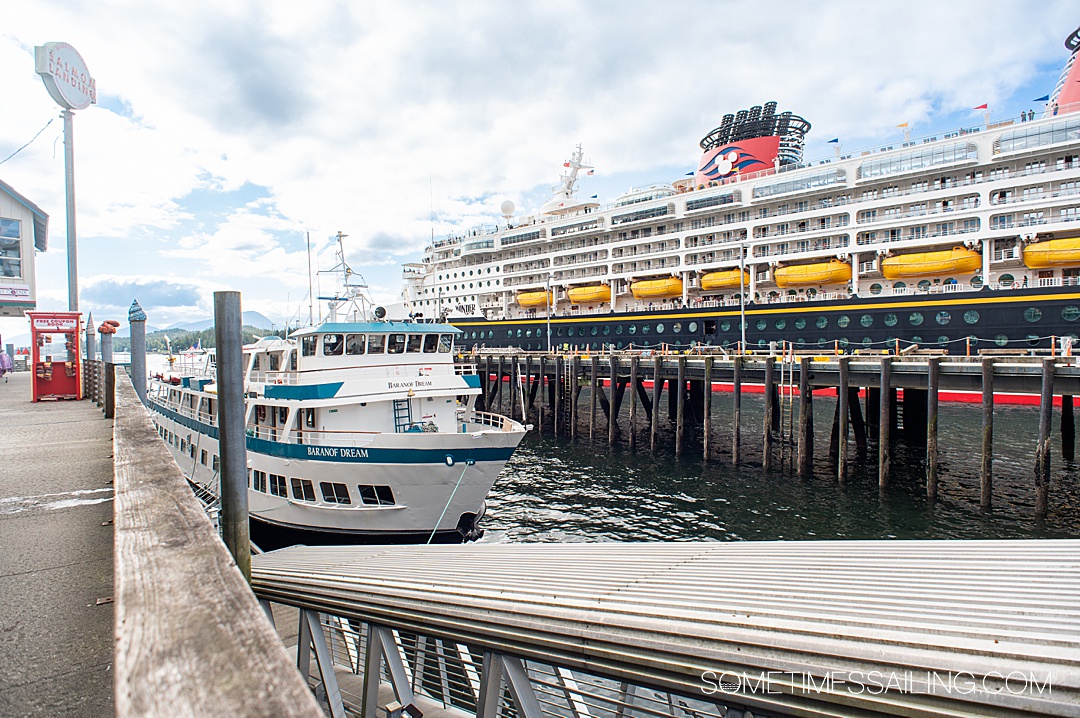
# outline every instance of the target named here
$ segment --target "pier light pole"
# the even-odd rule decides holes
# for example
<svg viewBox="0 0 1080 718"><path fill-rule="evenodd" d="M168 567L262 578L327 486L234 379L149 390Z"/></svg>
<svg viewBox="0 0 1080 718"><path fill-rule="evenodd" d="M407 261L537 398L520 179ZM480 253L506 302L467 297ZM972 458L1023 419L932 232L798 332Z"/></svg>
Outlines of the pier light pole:
<svg viewBox="0 0 1080 718"><path fill-rule="evenodd" d="M553 276L550 272L546 278L546 324L547 346L547 353L550 354L552 350L551 341L551 307L552 303L551 288L551 281Z"/></svg>
<svg viewBox="0 0 1080 718"><path fill-rule="evenodd" d="M73 132L73 110L82 110L96 103L96 82L90 75L81 55L70 44L59 42L49 42L35 48L35 70L41 77L50 95L56 103L63 108L65 175L68 283L68 299L69 311L78 312L77 246L76 235Z"/></svg>

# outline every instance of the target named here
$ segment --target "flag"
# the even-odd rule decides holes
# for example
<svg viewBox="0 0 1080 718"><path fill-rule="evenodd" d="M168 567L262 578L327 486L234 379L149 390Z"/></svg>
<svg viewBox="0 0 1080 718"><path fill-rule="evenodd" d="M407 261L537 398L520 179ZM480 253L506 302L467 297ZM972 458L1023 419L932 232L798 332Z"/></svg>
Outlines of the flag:
<svg viewBox="0 0 1080 718"><path fill-rule="evenodd" d="M986 110L988 109L988 105L989 104L985 103L984 104L977 106L972 109L976 110Z"/></svg>
<svg viewBox="0 0 1080 718"><path fill-rule="evenodd" d="M696 173L692 171L687 173L686 172L686 176L694 176L695 174Z"/></svg>
<svg viewBox="0 0 1080 718"><path fill-rule="evenodd" d="M1049 95L1045 95L1045 96L1038 98L1034 99L1033 102L1047 102L1051 99Z"/></svg>
<svg viewBox="0 0 1080 718"><path fill-rule="evenodd" d="M564 163L564 167L570 167L570 163L569 161L565 161Z"/></svg>
<svg viewBox="0 0 1080 718"><path fill-rule="evenodd" d="M835 138L833 139L828 141L827 143L839 143L839 138Z"/></svg>
<svg viewBox="0 0 1080 718"><path fill-rule="evenodd" d="M908 122L905 122L900 124L896 125L897 128L906 128L910 127Z"/></svg>
<svg viewBox="0 0 1080 718"><path fill-rule="evenodd" d="M594 194L590 198L595 199L599 198L597 197L599 196Z"/></svg>
<svg viewBox="0 0 1080 718"><path fill-rule="evenodd" d="M588 170L587 175L594 175L595 173L596 172L592 169L589 169L591 170Z"/></svg>

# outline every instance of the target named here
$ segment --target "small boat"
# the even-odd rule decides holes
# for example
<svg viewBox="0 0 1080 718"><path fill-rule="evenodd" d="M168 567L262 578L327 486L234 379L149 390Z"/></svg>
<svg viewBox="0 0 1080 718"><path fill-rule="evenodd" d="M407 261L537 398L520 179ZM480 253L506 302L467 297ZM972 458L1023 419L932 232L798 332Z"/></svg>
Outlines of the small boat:
<svg viewBox="0 0 1080 718"><path fill-rule="evenodd" d="M667 298L681 296L683 291L683 283L681 279L674 277L634 281L631 285L631 292L635 299L648 299Z"/></svg>
<svg viewBox="0 0 1080 718"><path fill-rule="evenodd" d="M842 283L850 281L852 274L852 269L849 263L834 259L828 262L787 266L776 269L774 275L777 286L787 288L785 287Z"/></svg>
<svg viewBox="0 0 1080 718"><path fill-rule="evenodd" d="M964 247L955 247L949 250L913 253L887 257L881 261L881 273L887 280L957 273L961 274L979 271L982 265L982 257L980 253Z"/></svg>
<svg viewBox="0 0 1080 718"><path fill-rule="evenodd" d="M517 295L516 300L519 306L526 307L533 307L550 305L552 302L552 294L547 291L531 291L529 292L522 292Z"/></svg>
<svg viewBox="0 0 1080 718"><path fill-rule="evenodd" d="M1028 268L1037 269L1066 265L1073 265L1080 264L1080 237L1073 237L1040 241L1025 246L1023 250L1024 263Z"/></svg>
<svg viewBox="0 0 1080 718"><path fill-rule="evenodd" d="M748 287L750 283L750 276L749 272L743 272L737 269L724 270L706 273L701 276L700 283L701 289L707 291L743 286Z"/></svg>
<svg viewBox="0 0 1080 718"><path fill-rule="evenodd" d="M487 493L529 428L502 415L475 410L481 382L474 368L454 365L453 344L460 331L449 324L383 321L381 307L373 310L346 272L345 293L331 300L328 321L295 331L287 338L267 337L243 349L248 491L252 541L265 551L294 544L460 542L480 537ZM213 354L193 355L179 377L157 376L148 385L147 404L157 429L198 496L212 506L219 494L216 369Z"/></svg>
<svg viewBox="0 0 1080 718"><path fill-rule="evenodd" d="M609 302L611 298L611 290L609 286L601 284L570 288L567 292L567 296L572 303L601 302Z"/></svg>

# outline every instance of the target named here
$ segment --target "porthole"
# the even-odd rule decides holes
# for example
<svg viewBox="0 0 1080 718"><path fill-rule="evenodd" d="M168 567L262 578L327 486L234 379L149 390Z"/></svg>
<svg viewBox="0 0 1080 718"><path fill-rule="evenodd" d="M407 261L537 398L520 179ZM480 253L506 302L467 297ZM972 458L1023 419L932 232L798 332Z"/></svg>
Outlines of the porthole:
<svg viewBox="0 0 1080 718"><path fill-rule="evenodd" d="M880 283L873 283L870 287L870 293L873 295L877 295L881 294L883 288Z"/></svg>
<svg viewBox="0 0 1080 718"><path fill-rule="evenodd" d="M593 351L597 350L598 346L597 342L592 342L591 344L591 348Z"/></svg>
<svg viewBox="0 0 1080 718"><path fill-rule="evenodd" d="M801 317L800 317L795 320L794 324L795 328L800 330L805 328L806 324L806 319Z"/></svg>
<svg viewBox="0 0 1080 718"><path fill-rule="evenodd" d="M869 337L864 337L862 340L862 345L865 347L869 347L872 343L872 339Z"/></svg>
<svg viewBox="0 0 1080 718"><path fill-rule="evenodd" d="M508 338L512 338L513 336L513 330L507 330L507 336Z"/></svg>
<svg viewBox="0 0 1080 718"><path fill-rule="evenodd" d="M1024 318L1027 322L1034 323L1040 321L1042 316L1042 312L1040 309L1033 307L1029 307L1024 312Z"/></svg>
<svg viewBox="0 0 1080 718"><path fill-rule="evenodd" d="M919 326L923 323L924 319L922 312L912 312L909 316L908 320L910 325L915 326Z"/></svg>
<svg viewBox="0 0 1080 718"><path fill-rule="evenodd" d="M966 338L969 345L973 347L977 345L979 341L978 337L974 335L970 335Z"/></svg>
<svg viewBox="0 0 1080 718"><path fill-rule="evenodd" d="M967 310L963 316L965 323L971 325L976 324L979 320L979 314L977 310Z"/></svg>
<svg viewBox="0 0 1080 718"><path fill-rule="evenodd" d="M911 339L911 343L915 344L919 344L923 341L922 337L918 335L914 335Z"/></svg>
<svg viewBox="0 0 1080 718"><path fill-rule="evenodd" d="M892 313L888 313L883 317L883 321L885 325L890 327L894 326L898 323L898 319L896 314Z"/></svg>
<svg viewBox="0 0 1080 718"><path fill-rule="evenodd" d="M576 331L576 327L572 326L570 326L566 328L566 336L568 337L572 337L575 335Z"/></svg>
<svg viewBox="0 0 1080 718"><path fill-rule="evenodd" d="M611 332L611 328L609 324L605 324L603 328L603 332L604 336L609 336Z"/></svg>
<svg viewBox="0 0 1080 718"><path fill-rule="evenodd" d="M766 329L768 325L767 321L763 319L759 319L756 323L757 330L762 331Z"/></svg>
<svg viewBox="0 0 1080 718"><path fill-rule="evenodd" d="M918 282L918 289L926 291L932 286L929 280L922 280Z"/></svg>
<svg viewBox="0 0 1080 718"><path fill-rule="evenodd" d="M951 316L949 312L945 311L941 311L937 313L935 318L936 322L940 325L945 325L949 324L951 320Z"/></svg>
<svg viewBox="0 0 1080 718"><path fill-rule="evenodd" d="M975 289L981 289L983 286L983 280L981 275L975 275L971 280L971 286Z"/></svg>
<svg viewBox="0 0 1080 718"><path fill-rule="evenodd" d="M564 332L564 328L562 327L557 327L555 331L556 336L561 337L562 337Z"/></svg>
<svg viewBox="0 0 1080 718"><path fill-rule="evenodd" d="M845 328L849 326L850 320L847 315L841 315L837 320L837 326L840 328Z"/></svg>
<svg viewBox="0 0 1080 718"><path fill-rule="evenodd" d="M636 325L629 325L628 330L629 334L632 335L636 334L637 330L637 329Z"/></svg>
<svg viewBox="0 0 1080 718"><path fill-rule="evenodd" d="M731 341L727 339L724 339L722 343L722 347L726 349L731 345Z"/></svg>
<svg viewBox="0 0 1080 718"><path fill-rule="evenodd" d="M805 345L805 339L801 337L797 339L796 344L799 348L803 348Z"/></svg>
<svg viewBox="0 0 1080 718"><path fill-rule="evenodd" d="M766 340L762 339L758 339L757 346L760 348L765 348L766 344Z"/></svg>
<svg viewBox="0 0 1080 718"><path fill-rule="evenodd" d="M873 323L873 317L868 314L864 314L860 319L860 324L864 327L870 327Z"/></svg>
<svg viewBox="0 0 1080 718"><path fill-rule="evenodd" d="M522 330L520 329L519 328L516 332L516 337L519 338L522 336Z"/></svg>
<svg viewBox="0 0 1080 718"><path fill-rule="evenodd" d="M838 345L842 348L846 348L849 344L849 340L845 337L841 337L838 341Z"/></svg>
<svg viewBox="0 0 1080 718"><path fill-rule="evenodd" d="M731 322L728 320L723 320L720 325L721 331L726 332L731 329Z"/></svg>
<svg viewBox="0 0 1080 718"><path fill-rule="evenodd" d="M937 344L940 346L946 345L949 341L949 337L945 335L940 335L937 340Z"/></svg>
<svg viewBox="0 0 1080 718"><path fill-rule="evenodd" d="M673 333L680 333L682 330L682 324L679 322L677 322L673 324L672 329Z"/></svg>
<svg viewBox="0 0 1080 718"><path fill-rule="evenodd" d="M787 324L786 319L782 318L776 320L774 325L777 330L784 330Z"/></svg>
<svg viewBox="0 0 1080 718"><path fill-rule="evenodd" d="M1032 334L1028 334L1026 338L1028 345L1034 347L1038 345L1040 341L1040 337L1036 335Z"/></svg>
<svg viewBox="0 0 1080 718"><path fill-rule="evenodd" d="M815 320L815 324L817 328L822 329L826 328L828 323L828 318L824 316L820 316Z"/></svg>
<svg viewBox="0 0 1080 718"><path fill-rule="evenodd" d="M995 337L995 344L1000 347L1004 347L1008 344L1008 340L1007 336L1003 334L1000 334Z"/></svg>
<svg viewBox="0 0 1080 718"><path fill-rule="evenodd" d="M823 337L818 339L817 344L818 348L823 348L827 345L827 340Z"/></svg>
<svg viewBox="0 0 1080 718"><path fill-rule="evenodd" d="M1080 307L1071 305L1064 307L1061 311L1061 316L1066 321L1073 322L1080 318Z"/></svg>
<svg viewBox="0 0 1080 718"><path fill-rule="evenodd" d="M906 283L902 281L896 281L893 285L893 289L905 289L906 287Z"/></svg>
<svg viewBox="0 0 1080 718"><path fill-rule="evenodd" d="M526 338L531 338L532 336L532 331L531 329L527 329L525 334Z"/></svg>
<svg viewBox="0 0 1080 718"><path fill-rule="evenodd" d="M488 334L488 338L493 340L494 332L493 330L489 330Z"/></svg>
<svg viewBox="0 0 1080 718"><path fill-rule="evenodd" d="M624 329L623 325L617 325L615 331L616 335L622 335L624 330Z"/></svg>
<svg viewBox="0 0 1080 718"><path fill-rule="evenodd" d="M651 325L645 324L641 326L641 333L644 334L648 334L651 330Z"/></svg>
<svg viewBox="0 0 1080 718"><path fill-rule="evenodd" d="M1011 287L1015 282L1015 278L1010 274L1004 274L999 277L998 282L1000 286L1005 287Z"/></svg>
<svg viewBox="0 0 1080 718"><path fill-rule="evenodd" d="M620 339L616 344L617 349L621 350L624 348L624 344Z"/></svg>
<svg viewBox="0 0 1080 718"><path fill-rule="evenodd" d="M690 322L688 325L688 331L691 333L696 333L698 329L698 326L696 322Z"/></svg>
<svg viewBox="0 0 1080 718"><path fill-rule="evenodd" d="M590 333L592 337L593 336L597 336L599 330L597 326L594 325L591 329Z"/></svg>
<svg viewBox="0 0 1080 718"><path fill-rule="evenodd" d="M657 323L656 331L658 334L663 333L665 329L665 325L661 323L659 323L658 325Z"/></svg>

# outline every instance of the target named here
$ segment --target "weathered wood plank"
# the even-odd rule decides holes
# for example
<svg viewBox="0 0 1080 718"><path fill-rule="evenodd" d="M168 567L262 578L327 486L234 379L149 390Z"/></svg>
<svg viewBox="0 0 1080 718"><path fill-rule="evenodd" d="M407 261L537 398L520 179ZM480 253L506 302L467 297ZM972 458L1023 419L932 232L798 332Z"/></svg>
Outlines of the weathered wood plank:
<svg viewBox="0 0 1080 718"><path fill-rule="evenodd" d="M238 569L155 430L125 373L116 378L116 411L114 428L115 482L115 703L117 716L323 716L319 708Z"/></svg>

